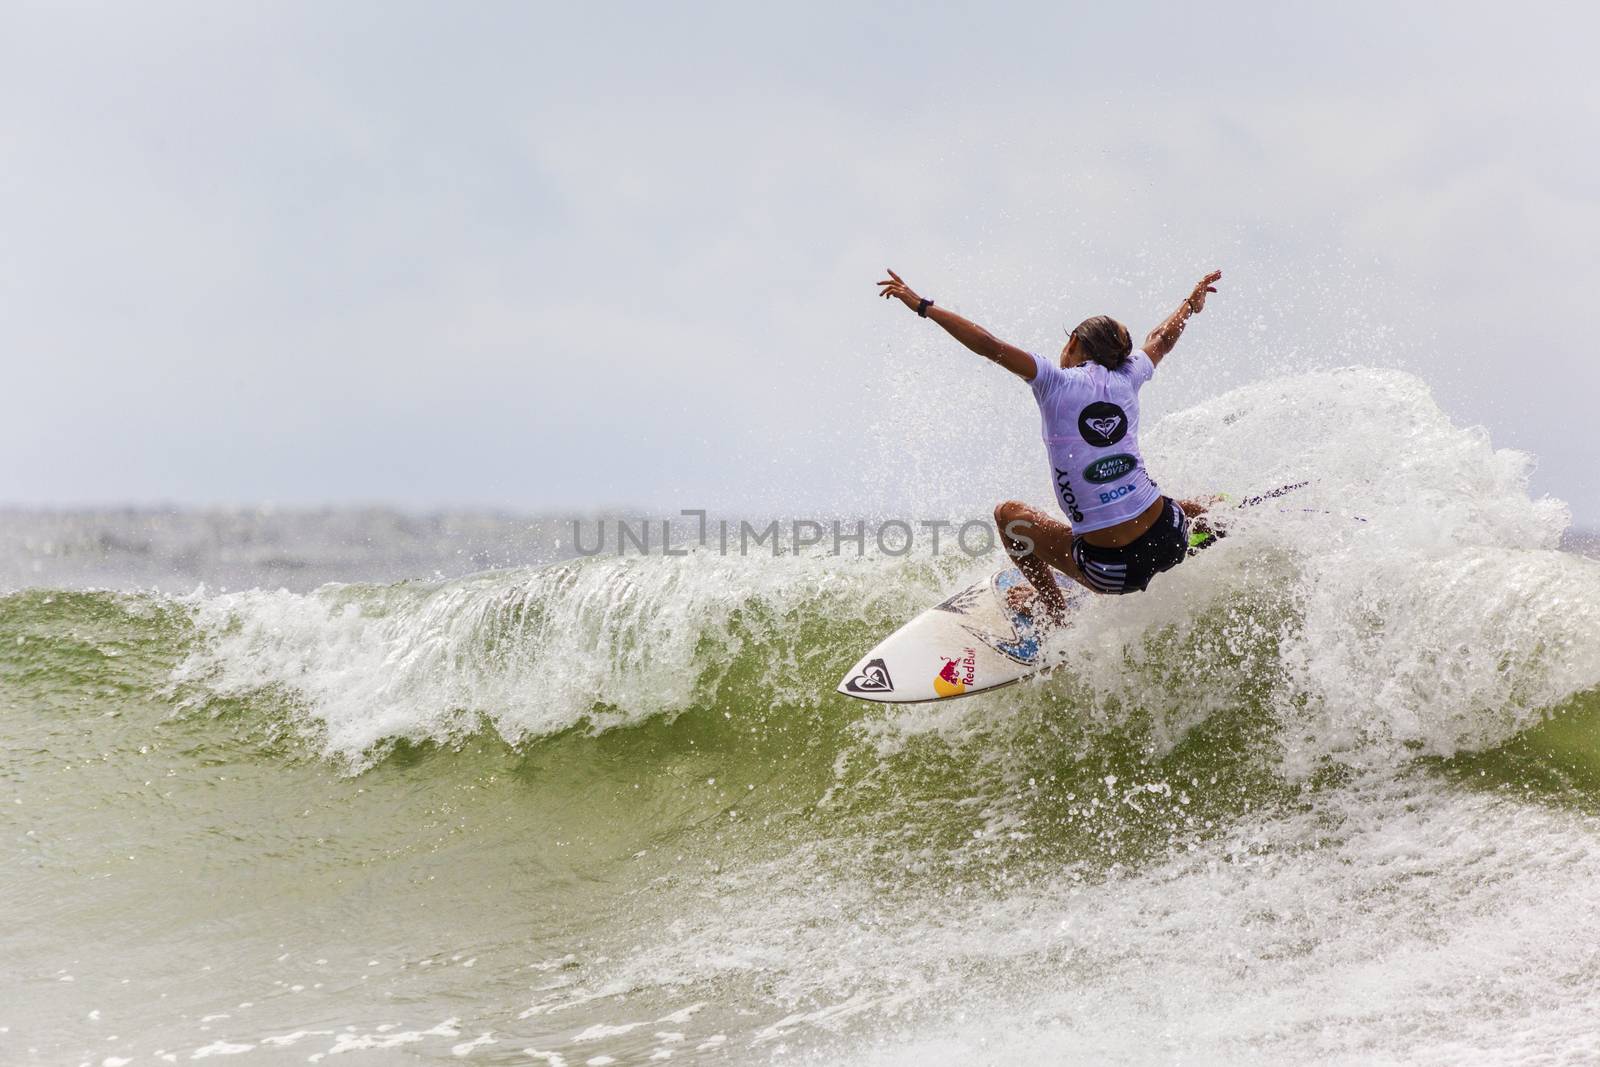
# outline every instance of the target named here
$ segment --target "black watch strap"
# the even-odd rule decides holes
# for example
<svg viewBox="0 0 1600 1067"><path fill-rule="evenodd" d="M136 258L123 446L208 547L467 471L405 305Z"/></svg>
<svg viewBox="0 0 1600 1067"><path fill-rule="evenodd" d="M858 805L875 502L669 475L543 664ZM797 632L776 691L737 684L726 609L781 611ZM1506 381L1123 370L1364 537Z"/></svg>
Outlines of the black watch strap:
<svg viewBox="0 0 1600 1067"><path fill-rule="evenodd" d="M934 304L934 300L927 298L921 298L915 312L921 317L927 318L927 309Z"/></svg>

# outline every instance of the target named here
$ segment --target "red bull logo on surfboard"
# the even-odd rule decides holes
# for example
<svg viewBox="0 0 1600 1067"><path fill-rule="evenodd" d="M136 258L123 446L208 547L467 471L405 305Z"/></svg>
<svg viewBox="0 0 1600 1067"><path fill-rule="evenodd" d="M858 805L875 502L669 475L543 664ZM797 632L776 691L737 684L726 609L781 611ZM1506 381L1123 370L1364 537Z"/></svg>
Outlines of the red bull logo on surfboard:
<svg viewBox="0 0 1600 1067"><path fill-rule="evenodd" d="M943 657L946 662L934 680L934 689L941 698L961 695L975 681L976 652L974 648L969 647L964 649L960 658Z"/></svg>

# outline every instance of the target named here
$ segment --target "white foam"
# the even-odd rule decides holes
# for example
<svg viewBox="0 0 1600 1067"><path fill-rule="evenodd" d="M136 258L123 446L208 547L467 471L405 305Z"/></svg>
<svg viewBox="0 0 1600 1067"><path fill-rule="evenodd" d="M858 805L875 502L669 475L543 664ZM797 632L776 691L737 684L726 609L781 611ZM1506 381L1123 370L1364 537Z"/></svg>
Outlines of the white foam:
<svg viewBox="0 0 1600 1067"><path fill-rule="evenodd" d="M1235 497L1311 478L1305 489L1245 511L1217 508L1234 522L1233 533L1207 552L1157 579L1149 594L1092 600L1057 640L1068 664L1052 677L984 698L902 711L878 728L884 752L906 734L936 732L957 736L990 726L997 712L1031 707L1043 693L1074 693L1080 719L1145 714L1168 748L1247 689L1266 689L1283 726L1284 770L1304 774L1329 758L1361 766L1386 765L1421 754L1444 755L1501 744L1569 695L1600 686L1600 564L1556 549L1568 515L1561 502L1527 496L1528 456L1494 448L1481 430L1453 426L1418 378L1396 372L1349 370L1305 375L1244 387L1163 420L1148 433L1146 450L1171 493L1226 491Z"/></svg>
<svg viewBox="0 0 1600 1067"><path fill-rule="evenodd" d="M479 1048L489 1046L497 1043L491 1032L485 1032L475 1039L452 1046L451 1054L456 1057L466 1057Z"/></svg>
<svg viewBox="0 0 1600 1067"><path fill-rule="evenodd" d="M1600 969L1584 931L1600 921L1596 819L1488 793L1468 793L1420 771L1397 778L1375 773L1309 798L1303 807L1250 817L1146 867L1097 880L1027 879L989 885L920 883L911 894L888 893L878 878L814 874L848 844L824 841L816 853L748 867L718 878L719 900L619 965L627 988L701 982L714 987L757 973L774 1009L752 1044L783 1038L800 1062L890 1064L1053 1061L1067 1048L1082 1062L1358 1060L1374 1054L1412 1062L1498 1062L1585 1047L1590 994Z"/></svg>
<svg viewBox="0 0 1600 1067"><path fill-rule="evenodd" d="M321 729L329 753L359 765L375 747L397 738L453 740L476 729L482 719L513 743L588 723L595 729L635 722L687 708L740 651L746 632L781 639L799 603L849 613L893 595L910 606L935 595L938 586L895 584L893 561L783 557L754 560L701 554L685 558L597 558L531 572L506 572L438 585L416 584L384 588L328 587L306 596L276 591L194 596L189 601L206 643L175 671L174 681L225 696L273 690L289 695ZM832 689L800 684L793 662L773 664L770 683L808 702Z"/></svg>

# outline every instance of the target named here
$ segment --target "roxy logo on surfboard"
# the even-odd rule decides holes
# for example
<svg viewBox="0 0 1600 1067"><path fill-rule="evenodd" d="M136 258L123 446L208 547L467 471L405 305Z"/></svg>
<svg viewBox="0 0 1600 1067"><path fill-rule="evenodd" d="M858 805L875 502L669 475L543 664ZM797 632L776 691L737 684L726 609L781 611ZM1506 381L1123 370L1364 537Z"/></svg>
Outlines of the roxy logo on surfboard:
<svg viewBox="0 0 1600 1067"><path fill-rule="evenodd" d="M1120 406L1106 401L1097 401L1084 407L1078 418L1078 427L1085 441L1094 447L1108 447L1122 440L1127 435L1128 423L1126 414Z"/></svg>
<svg viewBox="0 0 1600 1067"><path fill-rule="evenodd" d="M876 658L867 662L859 673L850 678L845 684L844 688L851 693L883 693L892 692L894 688L892 680L883 659Z"/></svg>
<svg viewBox="0 0 1600 1067"><path fill-rule="evenodd" d="M945 657L945 664L933 681L935 691L940 697L959 696L975 681L976 650L972 647L963 648L962 658L956 659Z"/></svg>

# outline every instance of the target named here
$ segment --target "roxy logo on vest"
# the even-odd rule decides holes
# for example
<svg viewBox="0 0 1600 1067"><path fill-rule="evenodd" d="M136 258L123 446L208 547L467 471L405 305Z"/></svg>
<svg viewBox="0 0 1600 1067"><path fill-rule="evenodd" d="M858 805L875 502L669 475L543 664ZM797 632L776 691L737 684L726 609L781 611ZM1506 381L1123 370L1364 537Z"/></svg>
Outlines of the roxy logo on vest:
<svg viewBox="0 0 1600 1067"><path fill-rule="evenodd" d="M1079 433L1087 443L1096 447L1110 447L1123 439L1127 435L1128 421L1125 411L1116 404L1104 401L1097 401L1086 406L1080 413L1078 420Z"/></svg>
<svg viewBox="0 0 1600 1067"><path fill-rule="evenodd" d="M1054 468L1059 492L1067 513L1073 522L1082 522L1084 517L1077 505L1076 497L1072 486L1069 472L1058 468Z"/></svg>

